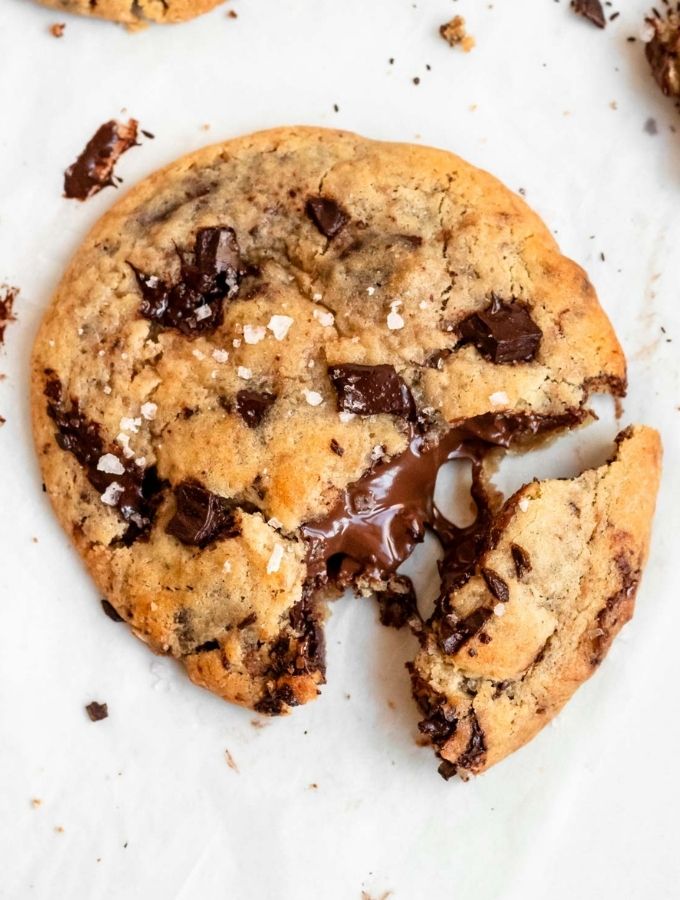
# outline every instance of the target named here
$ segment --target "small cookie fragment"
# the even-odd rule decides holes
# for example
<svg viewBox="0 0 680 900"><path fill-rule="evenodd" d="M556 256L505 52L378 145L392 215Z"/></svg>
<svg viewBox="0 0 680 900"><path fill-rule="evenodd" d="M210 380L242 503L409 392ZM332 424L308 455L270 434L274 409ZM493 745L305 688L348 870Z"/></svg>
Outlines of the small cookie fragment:
<svg viewBox="0 0 680 900"><path fill-rule="evenodd" d="M606 25L606 20L603 8L600 0L572 0L571 6L574 12L586 19L599 28L603 29Z"/></svg>
<svg viewBox="0 0 680 900"><path fill-rule="evenodd" d="M100 721L108 717L108 705L105 703L100 703L96 701L91 701L85 708L89 718L93 722Z"/></svg>
<svg viewBox="0 0 680 900"><path fill-rule="evenodd" d="M107 186L115 186L113 170L116 163L122 154L137 144L137 136L138 122L131 118L126 124L113 120L105 123L97 130L75 162L66 171L64 177L64 197L84 201L93 196Z"/></svg>
<svg viewBox="0 0 680 900"><path fill-rule="evenodd" d="M65 23L55 23L51 25L49 30L53 37L58 38L62 38L66 26Z"/></svg>
<svg viewBox="0 0 680 900"><path fill-rule="evenodd" d="M16 321L16 317L13 312L14 303L19 293L19 288L4 284L0 286L0 346L4 343L5 331L9 323Z"/></svg>
<svg viewBox="0 0 680 900"><path fill-rule="evenodd" d="M471 51L475 45L475 40L472 36L467 34L465 27L465 18L459 15L457 15L447 23L441 25L439 29L440 34L452 47L459 46L466 52Z"/></svg>
<svg viewBox="0 0 680 900"><path fill-rule="evenodd" d="M654 9L653 15L646 19L647 24L654 30L651 40L645 45L645 53L654 78L664 94L680 100L680 10L668 10L667 16L663 17Z"/></svg>

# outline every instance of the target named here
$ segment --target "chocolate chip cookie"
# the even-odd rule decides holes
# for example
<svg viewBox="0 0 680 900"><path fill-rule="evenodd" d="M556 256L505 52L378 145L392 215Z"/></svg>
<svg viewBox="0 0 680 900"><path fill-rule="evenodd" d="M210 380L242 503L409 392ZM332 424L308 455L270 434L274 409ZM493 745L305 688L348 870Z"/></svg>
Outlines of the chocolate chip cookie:
<svg viewBox="0 0 680 900"><path fill-rule="evenodd" d="M224 0L39 0L42 4L64 12L75 13L108 19L124 24L130 28L138 28L150 23L175 23L185 21L205 13L220 4Z"/></svg>
<svg viewBox="0 0 680 900"><path fill-rule="evenodd" d="M45 483L56 512L109 604L154 651L179 658L193 680L229 700L275 715L314 698L325 678L323 633L326 601L346 587L379 596L385 621L410 622L423 644L413 668L415 697L427 713L423 726L445 760L467 772L480 769L479 755L464 766L474 701L459 685L476 677L487 693L513 678L517 703L527 705L519 673L531 665L553 711L588 673L564 667L587 609L609 635L617 629L603 609L621 587L624 558L636 574L645 555L659 456L645 451L646 470L625 447L656 444L652 432L636 432L622 443L610 477L598 470L574 482L531 485L503 506L488 478L495 456L588 420L588 396L595 391L624 394L626 379L623 352L583 270L560 254L551 234L528 207L493 178L446 152L409 145L378 143L344 132L288 127L202 149L155 174L128 193L96 226L74 258L52 300L36 341L33 364L33 425ZM443 542L442 594L431 619L421 621L409 582L397 570L429 529ZM458 456L471 460L477 519L460 528L440 514L432 496L439 467ZM497 714L511 694L500 689L499 701L477 716L475 739L486 747L486 766L528 738L550 713L538 713L522 728ZM582 593L579 607L552 567L561 550L567 519L576 543L572 574ZM624 517L610 498L624 481L639 517ZM478 675L472 676L460 658L479 646ZM632 601L633 587L611 615L619 622ZM527 498L536 510L520 520L511 512Z"/></svg>

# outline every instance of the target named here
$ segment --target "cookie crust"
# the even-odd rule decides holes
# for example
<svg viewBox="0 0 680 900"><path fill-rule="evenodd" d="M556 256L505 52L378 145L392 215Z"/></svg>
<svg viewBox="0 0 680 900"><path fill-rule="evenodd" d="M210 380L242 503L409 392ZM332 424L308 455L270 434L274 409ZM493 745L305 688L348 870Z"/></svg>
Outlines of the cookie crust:
<svg viewBox="0 0 680 900"><path fill-rule="evenodd" d="M93 0L40 0L42 4L64 12L97 17L114 21L125 25L132 30L142 27L149 23L170 24L186 21L207 12L221 4L224 0Z"/></svg>

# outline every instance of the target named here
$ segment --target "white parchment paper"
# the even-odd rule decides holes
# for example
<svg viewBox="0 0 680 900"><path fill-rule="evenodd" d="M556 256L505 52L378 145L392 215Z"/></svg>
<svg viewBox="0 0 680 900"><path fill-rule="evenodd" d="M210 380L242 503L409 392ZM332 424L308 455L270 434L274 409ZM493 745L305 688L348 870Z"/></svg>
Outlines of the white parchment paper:
<svg viewBox="0 0 680 900"><path fill-rule="evenodd" d="M552 0L237 0L192 23L130 35L114 25L56 14L27 0L0 0L0 278L22 288L1 360L0 412L8 421L0 430L0 896L8 898L151 898L255 900L349 900L370 898L472 900L678 898L679 737L678 725L680 345L680 117L650 79L638 36L646 3L620 3L621 15L603 33ZM29 429L28 356L38 321L70 255L117 194L110 188L84 205L61 198L62 173L101 122L128 112L157 137L125 155L117 169L128 185L189 150L248 131L291 122L343 127L377 138L418 141L451 149L519 189L556 232L563 249L588 269L628 354L631 384L623 421L651 422L664 433L666 465L650 561L639 596L638 611L598 673L535 742L484 776L467 784L440 780L432 753L415 743L417 715L403 664L415 650L412 637L379 627L373 603L349 599L336 604L328 626L328 684L317 702L259 728L253 716L193 687L170 660L157 658L100 610L99 598L42 495ZM515 487L526 475L565 474L602 455L615 427L606 403L601 422L551 455L503 467L500 479ZM446 46L436 29L455 12L465 15L478 46L468 55ZM93 699L109 703L109 719L93 725L82 708ZM66 21L63 39L51 37L48 26Z"/></svg>

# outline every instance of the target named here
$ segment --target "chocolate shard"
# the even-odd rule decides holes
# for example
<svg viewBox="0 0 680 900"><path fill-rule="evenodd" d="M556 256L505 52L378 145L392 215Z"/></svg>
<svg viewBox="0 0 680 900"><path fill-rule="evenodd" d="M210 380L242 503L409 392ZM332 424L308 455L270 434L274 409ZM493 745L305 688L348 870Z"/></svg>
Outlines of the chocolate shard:
<svg viewBox="0 0 680 900"><path fill-rule="evenodd" d="M330 448L332 452L339 456L344 456L344 449L338 442L335 438L332 438L330 442Z"/></svg>
<svg viewBox="0 0 680 900"><path fill-rule="evenodd" d="M309 198L306 203L305 212L320 232L330 240L337 236L349 221L349 216L339 204L331 198L320 196Z"/></svg>
<svg viewBox="0 0 680 900"><path fill-rule="evenodd" d="M449 761L444 759L440 764L437 771L444 780L449 781L457 772L457 766Z"/></svg>
<svg viewBox="0 0 680 900"><path fill-rule="evenodd" d="M480 607L462 620L451 614L444 616L440 625L439 642L444 653L451 655L455 653L472 638L479 633L489 619L493 614L492 610Z"/></svg>
<svg viewBox="0 0 680 900"><path fill-rule="evenodd" d="M112 120L104 124L97 130L75 162L66 170L64 178L64 197L83 201L96 194L105 187L114 185L113 171L115 164L122 154L137 144L137 132L138 122L131 118L126 124Z"/></svg>
<svg viewBox="0 0 680 900"><path fill-rule="evenodd" d="M575 12L585 18L598 27L603 29L606 25L606 20L602 4L599 0L572 0L571 5Z"/></svg>
<svg viewBox="0 0 680 900"><path fill-rule="evenodd" d="M235 537L241 532L235 521L234 512L236 506L233 502L211 492L197 482L185 481L174 488L176 508L173 516L166 526L166 532L177 538L183 544L203 548L212 542L219 539Z"/></svg>
<svg viewBox="0 0 680 900"><path fill-rule="evenodd" d="M106 703L101 704L96 701L91 701L85 708L89 718L93 722L100 721L108 717L108 707Z"/></svg>
<svg viewBox="0 0 680 900"><path fill-rule="evenodd" d="M101 605L104 612L112 621L116 622L120 622L124 621L115 608L107 599L103 598L101 600Z"/></svg>
<svg viewBox="0 0 680 900"><path fill-rule="evenodd" d="M510 548L518 580L522 578L524 574L532 569L530 558L526 550L520 546L514 543L511 543Z"/></svg>
<svg viewBox="0 0 680 900"><path fill-rule="evenodd" d="M373 366L354 364L339 364L328 367L329 377L337 395L337 407L339 411L347 411L363 416L385 413L399 416L409 420L414 420L416 413L416 405L409 388L391 365L379 365Z"/></svg>
<svg viewBox="0 0 680 900"><path fill-rule="evenodd" d="M232 228L223 226L199 229L195 235L192 259L184 252L177 250L180 261L179 279L172 285L157 276L145 273L129 261L141 294L140 314L165 328L173 328L188 336L214 331L222 323L224 302L236 296L242 279L248 271L242 261L236 235Z"/></svg>
<svg viewBox="0 0 680 900"><path fill-rule="evenodd" d="M490 592L494 598L500 602L505 603L509 601L509 591L507 583L502 579L500 575L490 568L482 567L481 574Z"/></svg>
<svg viewBox="0 0 680 900"><path fill-rule="evenodd" d="M250 428L254 428L259 425L276 399L276 395L268 392L261 392L245 389L238 392L236 396L236 411Z"/></svg>
<svg viewBox="0 0 680 900"><path fill-rule="evenodd" d="M457 329L460 339L460 346L471 342L484 357L497 364L505 364L531 361L536 358L543 332L535 323L526 308L515 300L507 304L494 295L491 304L485 310L471 315L458 324Z"/></svg>

